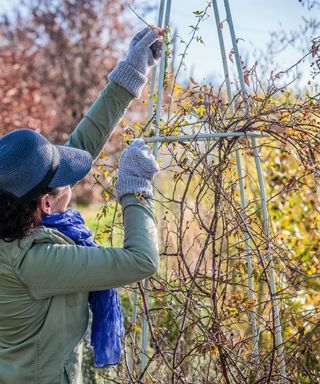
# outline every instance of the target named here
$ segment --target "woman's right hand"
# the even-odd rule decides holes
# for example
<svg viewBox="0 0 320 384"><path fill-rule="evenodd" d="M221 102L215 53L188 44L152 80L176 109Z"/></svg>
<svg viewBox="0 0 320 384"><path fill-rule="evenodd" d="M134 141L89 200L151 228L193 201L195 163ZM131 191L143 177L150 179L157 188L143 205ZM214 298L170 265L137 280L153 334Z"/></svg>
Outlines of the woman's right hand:
<svg viewBox="0 0 320 384"><path fill-rule="evenodd" d="M109 75L109 79L115 82L127 90L136 97L140 96L143 87L147 80L147 75L150 68L155 65L161 56L164 30L159 28L154 28L146 27L135 35L131 41L126 59L120 61L116 67Z"/></svg>
<svg viewBox="0 0 320 384"><path fill-rule="evenodd" d="M119 163L118 179L115 186L116 197L119 203L123 195L134 193L139 193L146 197L153 197L153 190L152 181L154 176L160 169L149 146L144 144L143 139L132 139L128 148L123 151L120 158Z"/></svg>
<svg viewBox="0 0 320 384"><path fill-rule="evenodd" d="M130 65L141 73L145 75L148 73L149 68L155 65L161 56L163 40L162 36L163 30L159 28L154 28L146 27L141 31L136 34L131 41L128 52L126 60Z"/></svg>

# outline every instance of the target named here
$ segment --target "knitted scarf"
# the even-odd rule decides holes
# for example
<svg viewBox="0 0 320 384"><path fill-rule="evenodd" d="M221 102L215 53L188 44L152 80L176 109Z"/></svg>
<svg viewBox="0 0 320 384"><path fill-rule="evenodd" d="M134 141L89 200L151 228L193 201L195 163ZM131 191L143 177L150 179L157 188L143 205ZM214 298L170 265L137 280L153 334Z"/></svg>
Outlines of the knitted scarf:
<svg viewBox="0 0 320 384"><path fill-rule="evenodd" d="M94 351L94 364L96 368L101 368L107 365L115 365L119 363L121 352L121 338L124 334L123 319L120 302L116 288L102 291L92 292L89 295L89 307L92 313L91 336L91 345ZM50 215L42 217L41 225L58 230L73 240L76 244L91 247L99 247L90 237L92 233L90 229L84 225L84 220L79 212L73 208L68 210Z"/></svg>

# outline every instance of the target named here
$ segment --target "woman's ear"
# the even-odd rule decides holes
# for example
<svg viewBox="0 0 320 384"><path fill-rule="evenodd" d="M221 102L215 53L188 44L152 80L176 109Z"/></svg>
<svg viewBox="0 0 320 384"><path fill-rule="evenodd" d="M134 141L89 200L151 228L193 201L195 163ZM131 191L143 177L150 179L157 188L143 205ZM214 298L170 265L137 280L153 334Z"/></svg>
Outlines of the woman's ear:
<svg viewBox="0 0 320 384"><path fill-rule="evenodd" d="M43 194L45 195L41 195L38 202L38 207L40 210L42 215L50 215L53 213L52 210L52 197L48 194Z"/></svg>

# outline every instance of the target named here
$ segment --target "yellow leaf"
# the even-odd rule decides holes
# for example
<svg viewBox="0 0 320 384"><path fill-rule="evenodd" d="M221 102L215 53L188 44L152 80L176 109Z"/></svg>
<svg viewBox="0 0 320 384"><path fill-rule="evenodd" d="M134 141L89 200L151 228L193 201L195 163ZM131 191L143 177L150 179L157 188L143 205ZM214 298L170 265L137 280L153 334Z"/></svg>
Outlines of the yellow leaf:
<svg viewBox="0 0 320 384"><path fill-rule="evenodd" d="M130 136L126 133L123 134L123 139L125 142L129 142L130 140Z"/></svg>
<svg viewBox="0 0 320 384"><path fill-rule="evenodd" d="M307 273L308 275L312 275L316 273L317 272L317 268L316 270L315 266L311 266L308 270Z"/></svg>
<svg viewBox="0 0 320 384"><path fill-rule="evenodd" d="M102 195L105 201L107 202L109 200L110 196L106 191L103 191Z"/></svg>
<svg viewBox="0 0 320 384"><path fill-rule="evenodd" d="M194 107L195 112L202 118L205 112L205 107L202 103L200 106L196 107Z"/></svg>
<svg viewBox="0 0 320 384"><path fill-rule="evenodd" d="M173 91L173 95L176 96L176 97L180 95L182 91L182 87L178 84L175 84Z"/></svg>
<svg viewBox="0 0 320 384"><path fill-rule="evenodd" d="M135 332L140 333L142 330L140 326L139 326L135 323L134 322L131 326L132 331Z"/></svg>
<svg viewBox="0 0 320 384"><path fill-rule="evenodd" d="M187 99L185 103L184 102L183 107L187 112L190 111L191 106L191 102L190 99Z"/></svg>
<svg viewBox="0 0 320 384"><path fill-rule="evenodd" d="M120 126L123 128L127 126L129 121L128 119L124 119L120 122Z"/></svg>

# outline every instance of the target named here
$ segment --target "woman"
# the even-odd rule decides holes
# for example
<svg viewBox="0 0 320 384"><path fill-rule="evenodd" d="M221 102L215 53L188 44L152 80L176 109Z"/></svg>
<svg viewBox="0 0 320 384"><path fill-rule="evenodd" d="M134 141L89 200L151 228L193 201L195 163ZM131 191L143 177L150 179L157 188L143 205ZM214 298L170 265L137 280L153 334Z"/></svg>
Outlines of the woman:
<svg viewBox="0 0 320 384"><path fill-rule="evenodd" d="M158 266L158 251L156 226L153 210L151 181L158 168L150 149L139 140L123 152L119 166L119 176L116 186L116 197L122 206L125 236L123 248L97 248L76 245L71 239L60 232L39 225L42 216L67 209L71 194L70 186L82 179L90 170L92 163L99 155L116 125L124 114L132 99L140 95L149 67L155 64L161 53L161 30L146 28L135 36L130 45L127 58L119 63L109 76L110 81L71 135L65 146L54 146L38 133L25 129L14 131L0 138L0 345L0 383L7 384L37 383L41 384L82 383L81 368L82 340L88 324L88 292L123 286L155 274ZM137 192L145 198L135 197Z"/></svg>

